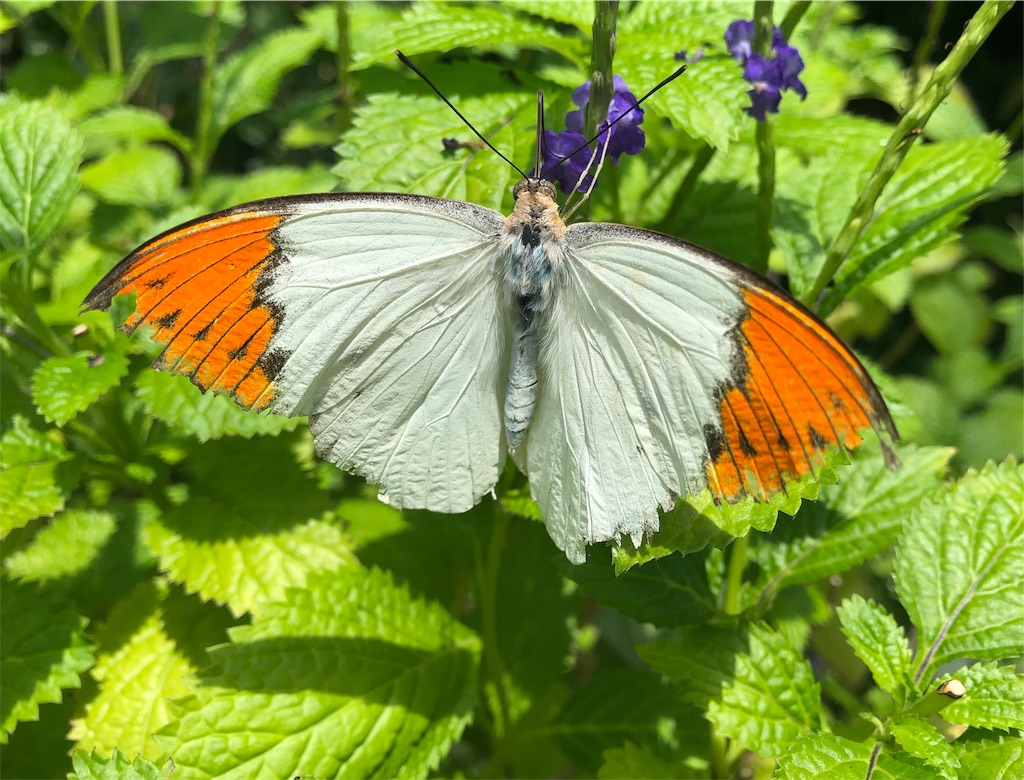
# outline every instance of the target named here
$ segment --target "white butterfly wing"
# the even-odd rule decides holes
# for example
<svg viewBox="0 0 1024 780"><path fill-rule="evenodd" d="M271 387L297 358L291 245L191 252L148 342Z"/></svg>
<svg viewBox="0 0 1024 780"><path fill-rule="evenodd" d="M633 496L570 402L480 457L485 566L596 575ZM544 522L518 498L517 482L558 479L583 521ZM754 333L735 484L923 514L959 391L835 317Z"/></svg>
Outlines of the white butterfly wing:
<svg viewBox="0 0 1024 780"><path fill-rule="evenodd" d="M566 238L565 281L553 299L542 344L538 404L524 447L516 455L556 542L575 563L584 561L586 544L627 536L636 543L658 528L658 508L669 509L678 495L710 488L715 497L731 501L749 493L760 499L784 487L784 479L811 471L824 448L858 444L860 427L892 427L882 400L855 357L819 320L759 277L700 248L652 232L616 225L586 223L570 226Z"/></svg>
<svg viewBox="0 0 1024 780"><path fill-rule="evenodd" d="M509 305L500 293L494 265L503 217L491 210L462 203L414 196L342 194L257 202L199 220L148 242L111 272L85 303L102 309L116 293L136 291L138 308L130 327L147 321L166 347L159 366L189 375L201 388L230 393L241 405L291 415L308 415L318 451L328 460L373 482L393 505L449 512L466 511L495 485L505 460L501 404L508 371Z"/></svg>

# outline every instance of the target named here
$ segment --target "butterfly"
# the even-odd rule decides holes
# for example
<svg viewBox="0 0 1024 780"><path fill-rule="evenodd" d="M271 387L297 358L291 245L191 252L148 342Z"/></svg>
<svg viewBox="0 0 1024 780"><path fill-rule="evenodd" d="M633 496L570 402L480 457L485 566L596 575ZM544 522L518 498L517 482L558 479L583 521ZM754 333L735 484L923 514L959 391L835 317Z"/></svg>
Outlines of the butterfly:
<svg viewBox="0 0 1024 780"><path fill-rule="evenodd" d="M589 544L628 537L637 545L659 528L659 510L669 510L680 495L709 491L716 500L765 499L816 467L824 450L858 445L866 428L896 438L894 423L878 390L851 350L814 314L762 277L716 254L671 236L617 224L563 222L551 182L526 176L513 190L515 204L510 216L467 202L395 193L336 193L278 198L248 203L183 224L148 241L113 268L84 299L85 310L108 309L116 295L135 293L136 310L123 325L129 333L145 323L163 348L153 367L185 375L202 390L225 393L246 409L307 417L319 456L378 485L382 499L399 508L421 508L448 513L467 511L493 490L509 456L526 476L554 543L575 563L584 562Z"/></svg>

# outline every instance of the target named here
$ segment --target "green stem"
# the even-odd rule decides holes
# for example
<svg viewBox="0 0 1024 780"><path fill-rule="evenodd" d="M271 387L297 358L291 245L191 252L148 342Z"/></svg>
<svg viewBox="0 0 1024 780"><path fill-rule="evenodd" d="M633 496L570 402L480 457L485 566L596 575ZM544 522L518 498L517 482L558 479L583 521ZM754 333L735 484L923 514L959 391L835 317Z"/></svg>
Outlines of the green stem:
<svg viewBox="0 0 1024 780"><path fill-rule="evenodd" d="M498 701L499 710L494 721L494 734L497 745L495 752L499 754L510 725L511 713L504 677L504 669L498 641L497 592L502 559L502 554L509 521L509 515L496 502L486 559L482 553L478 539L476 547L477 578L480 591L484 662Z"/></svg>
<svg viewBox="0 0 1024 780"><path fill-rule="evenodd" d="M748 536L736 538L731 544L725 585L725 591L723 599L723 611L729 615L737 615L741 612L740 605L740 594L742 583L742 577L747 561L747 552L749 544L749 533Z"/></svg>
<svg viewBox="0 0 1024 780"><path fill-rule="evenodd" d="M597 0L593 25L593 35L590 70L591 76L590 95L585 118L585 138L590 139L596 134L600 123L606 120L613 93L613 64L616 46L616 37L615 32L617 20L618 0Z"/></svg>
<svg viewBox="0 0 1024 780"><path fill-rule="evenodd" d="M945 0L935 0L931 4L927 19L925 32L918 44L910 71L909 84L909 99L913 100L917 95L920 84L921 72L928 60L929 56L934 49L937 41L940 27L945 16L948 4Z"/></svg>
<svg viewBox="0 0 1024 780"><path fill-rule="evenodd" d="M762 274L767 271L769 257L772 247L771 233L774 215L773 207L775 176L775 157L773 131L771 117L766 116L765 121L756 123L756 147L758 155L757 173L758 177L758 191L755 209L756 217L755 252L751 265L752 269ZM755 33L754 50L767 58L770 53L774 26L772 17L773 5L772 0L756 0L755 5Z"/></svg>
<svg viewBox="0 0 1024 780"><path fill-rule="evenodd" d="M811 0L799 0L791 5L785 16L779 26L784 38L788 41L799 22L811 6Z"/></svg>
<svg viewBox="0 0 1024 780"><path fill-rule="evenodd" d="M336 0L336 23L338 38L336 56L336 76L338 92L338 109L335 116L335 128L339 136L348 130L352 124L353 113L352 108L355 91L355 87L351 71L352 55L350 41L350 25L348 3L344 0Z"/></svg>
<svg viewBox="0 0 1024 780"><path fill-rule="evenodd" d="M915 99L896 127L879 161L848 215L846 222L829 249L822 267L814 282L801 297L803 303L812 306L834 276L872 220L874 207L883 189L899 167L914 141L934 111L950 93L958 77L987 38L996 24L1013 5L1012 0L987 0L969 22L959 40L946 59L934 71L931 78L920 95ZM819 310L821 316L828 314L839 301L824 300Z"/></svg>
<svg viewBox="0 0 1024 780"><path fill-rule="evenodd" d="M204 184L213 149L213 84L218 55L219 23L221 4L216 2L212 4L209 25L205 41L203 59L203 72L200 85L199 108L197 120L196 139L191 159L193 195L198 195Z"/></svg>
<svg viewBox="0 0 1024 780"><path fill-rule="evenodd" d="M671 232L680 228L672 223L676 215L680 213L688 200L695 190L698 180L713 158L716 150L710 146L703 146L695 155L688 171L682 183L676 192L663 220L658 224L657 229L663 232Z"/></svg>
<svg viewBox="0 0 1024 780"><path fill-rule="evenodd" d="M105 28L108 56L108 67L111 75L118 76L123 75L123 64L120 32L116 0L104 0L104 12Z"/></svg>

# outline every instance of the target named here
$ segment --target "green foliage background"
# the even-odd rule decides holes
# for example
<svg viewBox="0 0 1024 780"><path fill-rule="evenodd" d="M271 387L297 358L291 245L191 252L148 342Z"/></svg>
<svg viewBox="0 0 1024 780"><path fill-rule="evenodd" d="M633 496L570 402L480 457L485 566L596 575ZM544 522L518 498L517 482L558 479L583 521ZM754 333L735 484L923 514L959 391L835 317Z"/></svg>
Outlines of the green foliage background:
<svg viewBox="0 0 1024 780"><path fill-rule="evenodd" d="M79 316L79 302L104 272L141 241L182 221L250 199L333 189L400 191L464 199L507 211L516 174L493 154L470 147L443 153L441 138L471 140L465 128L392 54L410 54L487 137L522 166L533 157L535 91L545 89L550 127L570 108L569 93L589 76L593 4L569 2L438 4L55 3L27 0L2 6L3 90L0 100L0 360L0 530L3 536L0 594L0 757L4 778L164 777L173 758L173 778L378 776L833 777L1024 776L1024 684L1017 670L1024 644L1022 473L1024 328L1019 82L1010 107L980 105L957 84L911 145L820 305L834 326L867 355L902 432L900 471L887 472L874 442L766 506L718 507L696 496L665 517L662 531L640 549L592 547L587 565L570 567L550 542L519 475L507 474L493 500L460 517L395 511L377 502L372 488L315 459L303 421L242 413L225 398L201 395L187 380L148 370L157 348L142 334L129 340L116 329L132 304ZM914 37L864 22L850 3L775 4L775 18L798 21L791 37L806 61L807 102L788 94L772 124L775 163L771 269L806 298L896 126L945 54L937 23L944 12L956 35L975 5L910 5ZM715 43L687 73L646 104L646 152L605 171L589 217L665 230L750 264L757 256L758 153L739 66L721 52L727 23L753 15L752 3L624 3L614 68L638 94L675 69L674 53ZM954 676L968 692L955 703L933 691Z"/></svg>

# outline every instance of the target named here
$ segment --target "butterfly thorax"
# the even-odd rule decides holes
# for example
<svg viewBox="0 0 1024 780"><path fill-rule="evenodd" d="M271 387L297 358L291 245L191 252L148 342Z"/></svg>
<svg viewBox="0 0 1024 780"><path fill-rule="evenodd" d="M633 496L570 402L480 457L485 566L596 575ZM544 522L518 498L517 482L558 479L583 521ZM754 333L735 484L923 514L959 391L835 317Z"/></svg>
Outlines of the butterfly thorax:
<svg viewBox="0 0 1024 780"><path fill-rule="evenodd" d="M514 330L504 415L506 437L510 450L514 451L523 440L534 409L538 387L539 332L542 326L541 321L556 290L565 255L565 225L558 213L553 184L541 179L523 179L512 189L516 202L513 211L504 223L501 236L501 271L506 289L518 311Z"/></svg>

